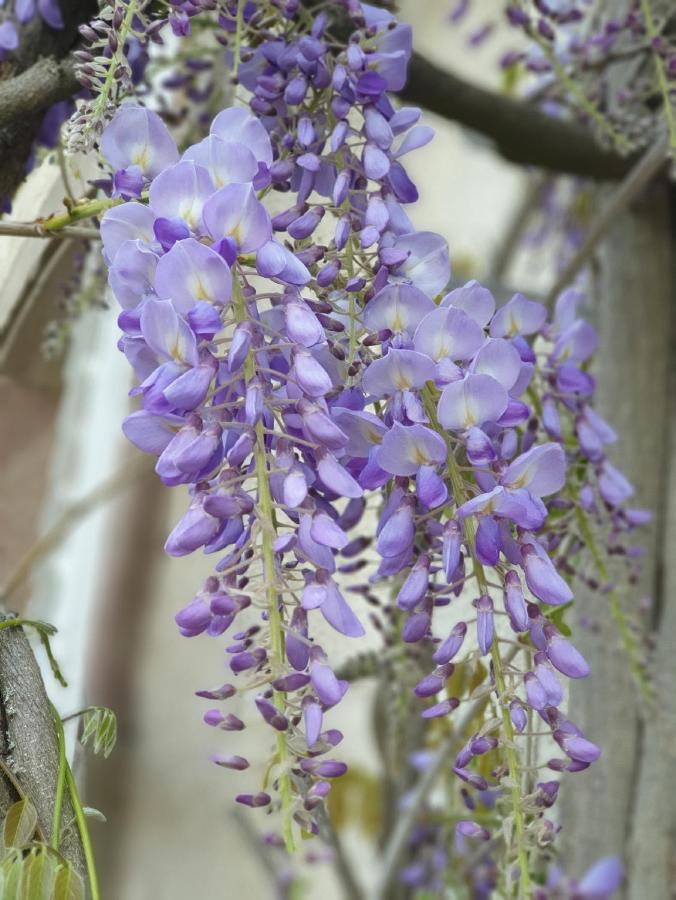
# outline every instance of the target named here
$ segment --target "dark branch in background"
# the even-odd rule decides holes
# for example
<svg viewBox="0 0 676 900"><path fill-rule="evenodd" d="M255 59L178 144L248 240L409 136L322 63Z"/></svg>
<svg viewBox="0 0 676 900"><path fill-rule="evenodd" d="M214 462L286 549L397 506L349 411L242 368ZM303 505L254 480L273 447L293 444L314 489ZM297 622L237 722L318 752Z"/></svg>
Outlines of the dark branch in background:
<svg viewBox="0 0 676 900"><path fill-rule="evenodd" d="M96 15L97 5L95 0L72 0L61 5L65 28L56 30L48 27L37 14L30 24L21 29L18 53L5 63L3 69L4 76L0 81L0 198L11 198L24 177L31 150L45 113L54 103L72 96L78 90L72 66L64 61L77 42L79 25Z"/></svg>
<svg viewBox="0 0 676 900"><path fill-rule="evenodd" d="M534 106L476 86L433 64L415 52L409 65L407 84L400 93L402 98L481 134L493 141L496 149L504 158L516 164L538 167L550 171L603 180L620 179L631 169L636 160L635 156L626 157L600 145L588 129L571 121L550 117Z"/></svg>

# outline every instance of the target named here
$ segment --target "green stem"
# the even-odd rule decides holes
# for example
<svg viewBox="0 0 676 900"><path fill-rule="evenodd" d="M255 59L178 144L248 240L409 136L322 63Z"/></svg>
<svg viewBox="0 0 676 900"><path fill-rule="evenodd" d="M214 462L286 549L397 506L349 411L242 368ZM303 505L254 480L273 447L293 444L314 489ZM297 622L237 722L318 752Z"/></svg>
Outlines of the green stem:
<svg viewBox="0 0 676 900"><path fill-rule="evenodd" d="M619 599L615 590L610 590L607 594L612 618L616 625L633 674L637 682L642 695L647 700L651 700L653 695L650 683L646 676L640 651L637 645L636 637L621 606ZM590 553L598 574L602 581L609 582L609 574L598 548L591 529L588 518L580 506L576 504L576 518L581 535Z"/></svg>
<svg viewBox="0 0 676 900"><path fill-rule="evenodd" d="M93 217L98 215L106 210L123 202L120 198L105 198L82 201L72 206L67 212L51 216L38 224L47 232L57 231L67 226L87 218Z"/></svg>
<svg viewBox="0 0 676 900"><path fill-rule="evenodd" d="M70 766L66 763L65 776L70 798L83 847L91 896L91 900L100 900L100 893L93 849L85 814L80 799L76 783Z"/></svg>
<svg viewBox="0 0 676 900"><path fill-rule="evenodd" d="M505 739L505 756L511 785L510 790L517 843L517 853L520 876L519 890L520 896L526 900L531 896L532 891L531 887L526 844L525 823L521 802L520 774L518 759L514 746L515 734L508 708L503 700L506 690L506 685L498 641L494 639L491 649L491 655ZM450 434L440 425L437 417L436 404L431 386L426 384L422 392L424 406L433 428L444 438L448 448L447 471L457 507L466 501L463 479L454 456L455 446ZM484 570L476 555L476 533L474 523L470 517L463 520L467 545L470 553L477 582L482 593L488 593L487 580Z"/></svg>
<svg viewBox="0 0 676 900"><path fill-rule="evenodd" d="M270 639L270 659L273 672L283 665L285 653L284 638L278 593L276 585L277 577L273 546L275 533L273 500L270 488L263 421L257 421L255 428L256 441L254 453L261 527L262 531L261 538L264 574L265 578ZM282 834L288 854L295 852L288 750L284 733L277 731L276 744L280 769L279 790L282 815ZM236 321L241 322L247 319L246 302L235 277L233 284ZM251 349L245 362L244 371L246 382L250 381L256 374L255 350ZM273 702L282 715L285 711L284 693L273 690Z"/></svg>
<svg viewBox="0 0 676 900"><path fill-rule="evenodd" d="M672 105L671 90L663 58L653 49L653 54L658 83L663 97L663 106L669 134L669 141L672 151L676 151L676 114ZM660 35L652 15L650 0L641 0L641 8L648 37L651 42L658 39Z"/></svg>
<svg viewBox="0 0 676 900"><path fill-rule="evenodd" d="M64 791L65 787L67 763L66 756L65 737L62 719L54 706L50 703L56 727L59 758L59 764L56 787L52 825L51 846L58 852L60 844L60 836L62 817Z"/></svg>
<svg viewBox="0 0 676 900"><path fill-rule="evenodd" d="M138 8L137 0L128 0L127 11L116 36L118 44L117 49L110 60L104 83L99 94L94 103L92 114L93 121L97 121L103 117L112 87L114 83L116 71L120 63L124 64L125 58L125 44L133 23L133 19L137 12Z"/></svg>

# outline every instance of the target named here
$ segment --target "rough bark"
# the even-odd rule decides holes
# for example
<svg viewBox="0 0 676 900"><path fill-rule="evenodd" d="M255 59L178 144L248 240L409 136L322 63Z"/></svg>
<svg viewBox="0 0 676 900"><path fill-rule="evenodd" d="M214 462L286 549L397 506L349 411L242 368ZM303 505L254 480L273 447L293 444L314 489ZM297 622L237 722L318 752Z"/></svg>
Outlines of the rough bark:
<svg viewBox="0 0 676 900"><path fill-rule="evenodd" d="M655 593L659 560L659 541L667 417L667 374L669 358L669 321L672 302L668 187L659 183L619 219L600 252L598 327L601 346L597 358L598 408L622 437L610 455L638 488L635 504L653 509L655 516L652 526L642 531L640 540L646 551L640 585L618 584L620 600L633 618L642 595ZM607 599L598 592L578 590L576 598L577 619L591 618L597 627L586 630L577 624L575 641L592 665L591 677L571 686L570 715L589 737L601 745L605 755L588 771L568 778L562 800L566 865L577 875L602 855L624 853L627 849L640 755L639 697L616 627L610 618ZM644 891L634 896L659 900L660 895ZM650 837L660 828L660 819L653 819ZM664 752L663 742L656 752Z"/></svg>
<svg viewBox="0 0 676 900"><path fill-rule="evenodd" d="M0 109L5 109L7 114L0 117L0 198L12 197L24 177L31 150L45 113L52 104L73 94L76 86L72 76L72 67L60 63L68 55L78 39L78 26L95 15L97 7L95 0L78 0L61 5L65 28L56 30L46 25L38 14L30 24L21 29L19 49L12 59L3 64L0 76ZM27 103L21 102L25 94Z"/></svg>
<svg viewBox="0 0 676 900"><path fill-rule="evenodd" d="M0 630L0 754L6 767L10 770L36 809L41 830L47 838L51 833L59 760L58 744L53 716L38 665L23 629L16 627ZM63 807L61 852L84 874L84 857L77 827L72 827L74 814L66 792ZM9 806L20 798L6 776L0 774L0 817L4 816Z"/></svg>

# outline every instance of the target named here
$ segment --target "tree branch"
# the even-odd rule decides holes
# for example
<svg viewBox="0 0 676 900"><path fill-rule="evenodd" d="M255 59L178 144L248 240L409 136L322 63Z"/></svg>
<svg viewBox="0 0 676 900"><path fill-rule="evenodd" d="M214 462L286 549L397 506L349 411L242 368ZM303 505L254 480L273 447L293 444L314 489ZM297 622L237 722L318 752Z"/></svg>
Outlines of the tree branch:
<svg viewBox="0 0 676 900"><path fill-rule="evenodd" d="M40 828L45 835L51 832L59 764L59 751L51 705L46 694L40 671L22 627L11 627L0 630L0 755L6 768L10 771L37 811ZM60 852L73 863L76 869L83 875L85 869L82 845L77 829L68 827L73 822L74 810L67 796L63 803ZM0 817L4 816L10 804L17 799L14 787L3 774L0 778Z"/></svg>
<svg viewBox="0 0 676 900"><path fill-rule="evenodd" d="M39 112L43 112L53 104L70 97L80 88L75 73L75 58L70 55L60 61L51 56L38 59L32 66L14 77L0 82L0 124L5 125L17 118Z"/></svg>
<svg viewBox="0 0 676 900"><path fill-rule="evenodd" d="M409 65L407 84L400 93L401 97L443 117L459 123L491 139L502 156L514 164L535 166L551 171L602 180L613 180L623 177L636 161L636 155L625 157L600 145L588 129L573 122L548 116L536 107L476 86L433 64L419 54L414 52Z"/></svg>

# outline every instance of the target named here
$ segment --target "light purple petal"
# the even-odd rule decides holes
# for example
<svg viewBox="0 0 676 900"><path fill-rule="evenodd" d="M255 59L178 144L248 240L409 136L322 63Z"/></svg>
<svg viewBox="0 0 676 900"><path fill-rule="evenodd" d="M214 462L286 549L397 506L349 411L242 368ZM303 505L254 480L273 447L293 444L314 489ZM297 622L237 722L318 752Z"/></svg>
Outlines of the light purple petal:
<svg viewBox="0 0 676 900"><path fill-rule="evenodd" d="M166 299L171 299L178 310L186 313L199 301L206 301L219 306L225 305L230 298L232 287L232 276L229 266L219 254L193 238L176 242L173 246L158 262L155 279L155 287L159 296Z"/></svg>
<svg viewBox="0 0 676 900"><path fill-rule="evenodd" d="M389 284L376 294L365 307L364 316L365 327L370 331L374 332L387 329L394 333L405 332L412 336L421 319L429 312L435 309L433 301L424 293L411 285L402 284Z"/></svg>
<svg viewBox="0 0 676 900"><path fill-rule="evenodd" d="M272 163L272 148L269 136L263 124L245 109L240 107L231 107L220 112L214 119L211 125L210 132L225 141L237 142L246 146L258 161L269 167Z"/></svg>
<svg viewBox="0 0 676 900"><path fill-rule="evenodd" d="M527 488L530 493L538 497L542 497L560 491L565 483L566 464L564 451L559 443L547 443L532 448L518 457L507 467L500 480L503 485L512 489Z"/></svg>
<svg viewBox="0 0 676 900"><path fill-rule="evenodd" d="M418 424L406 427L396 421L390 430L385 434L376 454L376 460L382 469L396 475L414 475L421 466L438 465L446 461L447 449L443 438L430 429Z"/></svg>
<svg viewBox="0 0 676 900"><path fill-rule="evenodd" d="M123 105L103 131L101 138L101 151L114 170L118 171L137 165L148 178L153 178L178 161L178 153L175 143L162 119L155 112L139 106Z"/></svg>
<svg viewBox="0 0 676 900"><path fill-rule="evenodd" d="M483 327L488 323L495 310L495 300L490 291L475 280L471 280L461 287L454 289L443 297L440 306L445 307L453 307L463 310L478 324Z"/></svg>
<svg viewBox="0 0 676 900"><path fill-rule="evenodd" d="M257 250L271 239L272 232L270 218L265 208L257 199L255 189L249 184L229 184L212 195L206 203L203 210L203 220L205 228L215 242L227 236L233 238L241 252L247 253Z"/></svg>
<svg viewBox="0 0 676 900"><path fill-rule="evenodd" d="M475 425L480 426L485 423L496 421L508 406L508 395L503 386L490 376L469 374L463 380L449 384L443 390L438 407L438 416L441 424L451 430L466 430Z"/></svg>
<svg viewBox="0 0 676 900"><path fill-rule="evenodd" d="M370 364L363 376L363 387L365 391L375 397L380 397L393 394L398 391L404 391L422 387L426 382L434 379L435 371L435 366L432 360L424 354L411 350L391 349L386 355Z"/></svg>
<svg viewBox="0 0 676 900"><path fill-rule="evenodd" d="M512 337L518 335L527 335L539 331L543 326L547 317L547 311L544 305L536 302L527 300L522 294L516 293L509 302L497 310L490 323L490 336L495 337Z"/></svg>
<svg viewBox="0 0 676 900"><path fill-rule="evenodd" d="M434 297L444 290L450 279L451 272L446 239L437 234L432 232L416 232L399 237L395 242L394 248L408 252L408 258L396 271L410 280L412 284L430 297Z"/></svg>
<svg viewBox="0 0 676 900"><path fill-rule="evenodd" d="M484 343L484 330L464 312L454 308L447 308L436 308L423 317L415 332L414 341L415 350L429 356L437 362L445 358L453 360L469 360Z"/></svg>

